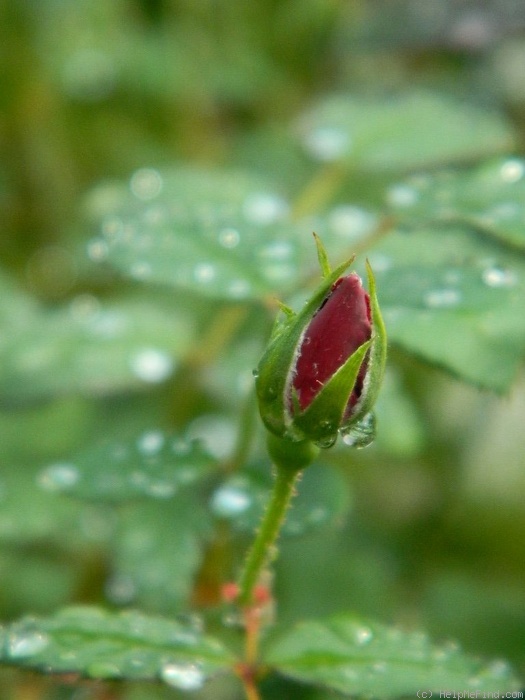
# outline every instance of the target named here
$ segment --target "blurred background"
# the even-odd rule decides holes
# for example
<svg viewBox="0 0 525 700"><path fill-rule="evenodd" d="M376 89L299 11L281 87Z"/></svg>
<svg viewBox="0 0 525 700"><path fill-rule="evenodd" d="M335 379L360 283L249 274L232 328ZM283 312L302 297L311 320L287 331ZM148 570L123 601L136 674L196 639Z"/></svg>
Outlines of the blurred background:
<svg viewBox="0 0 525 700"><path fill-rule="evenodd" d="M322 96L334 93L372 97L420 90L439 93L499 116L510 136L485 155L522 153L525 142L525 4L518 0L138 0L3 0L0 4L0 358L0 616L7 621L27 613L47 614L67 603L87 602L119 607L131 604L161 613L193 603L213 604L217 579L231 577L249 540L246 532L226 535L228 553L213 574L207 551L222 552L208 522L188 558L180 589L162 593L138 573L144 554L133 548L147 519L143 510L64 498L45 467L67 464L68 456L100 439L153 428L189 430L191 436L203 437L222 460L234 444L238 406L245 397L246 376L234 373L255 366L269 326L252 308L240 312L189 292L143 287L98 266L92 213L107 208L122 182L136 175L151 185L151 174L184 162L200 168L237 168L257 172L296 199L316 176L331 142L309 144L319 157L311 158L297 138L298 119ZM425 629L437 639L456 639L472 652L508 660L525 670L525 383L521 368L500 395L453 376L393 344L387 381L378 411L381 428L376 444L352 457L352 469L344 471L345 499L328 496L335 515L324 528L288 533L277 569L277 592L283 621L348 609L382 620ZM93 689L70 687L7 669L0 671L0 698L99 698ZM344 183L344 200L380 210L383 187L412 168L403 165L393 174L367 172ZM71 325L97 316L95 339L78 338ZM270 689L280 697L323 698L289 686ZM335 470L348 464L348 454L341 445L326 457ZM231 329L229 360L213 351L227 342L218 329L222 324ZM164 697L161 690L122 689L129 698ZM196 368L184 359L208 342L211 349ZM128 325L118 344L103 345L123 317ZM153 552L147 565L161 569L162 554ZM232 689L214 688L215 697L234 697Z"/></svg>

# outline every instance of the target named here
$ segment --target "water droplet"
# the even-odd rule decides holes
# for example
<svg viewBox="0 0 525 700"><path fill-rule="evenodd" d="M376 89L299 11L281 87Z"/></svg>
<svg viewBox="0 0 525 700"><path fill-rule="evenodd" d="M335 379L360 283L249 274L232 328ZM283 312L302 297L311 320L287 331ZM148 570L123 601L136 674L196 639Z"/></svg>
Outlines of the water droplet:
<svg viewBox="0 0 525 700"><path fill-rule="evenodd" d="M75 320L80 322L85 321L90 321L94 319L100 311L101 305L98 299L94 296L90 294L80 294L72 299L69 305L69 310L71 317Z"/></svg>
<svg viewBox="0 0 525 700"><path fill-rule="evenodd" d="M522 208L517 202L512 202L502 202L492 207L488 213L488 218L494 222L498 223L504 220L509 220L518 218L521 214Z"/></svg>
<svg viewBox="0 0 525 700"><path fill-rule="evenodd" d="M501 178L507 183L513 183L518 181L525 175L525 162L517 159L509 159L501 166L500 171Z"/></svg>
<svg viewBox="0 0 525 700"><path fill-rule="evenodd" d="M235 248L239 244L240 240L240 234L236 229L232 228L224 228L218 233L219 243L224 247L230 249Z"/></svg>
<svg viewBox="0 0 525 700"><path fill-rule="evenodd" d="M327 519L329 514L325 507L319 506L313 508L307 515L306 518L310 524L317 524L321 523Z"/></svg>
<svg viewBox="0 0 525 700"><path fill-rule="evenodd" d="M99 262L103 260L107 257L109 250L107 242L101 239L93 239L88 243L87 250L89 258L95 262Z"/></svg>
<svg viewBox="0 0 525 700"><path fill-rule="evenodd" d="M162 448L165 442L165 438L162 432L157 430L153 430L144 433L137 439L137 449L144 455L153 455L159 452Z"/></svg>
<svg viewBox="0 0 525 700"><path fill-rule="evenodd" d="M426 306L432 308L448 308L456 306L461 300L461 294L458 289L444 288L442 289L430 290L424 294L423 302Z"/></svg>
<svg viewBox="0 0 525 700"><path fill-rule="evenodd" d="M216 516L224 518L233 518L245 512L252 505L252 500L246 491L239 485L229 484L225 484L215 491L210 502L210 508Z"/></svg>
<svg viewBox="0 0 525 700"><path fill-rule="evenodd" d="M274 282L288 280L294 277L297 271L295 265L285 263L266 264L261 270L267 280Z"/></svg>
<svg viewBox="0 0 525 700"><path fill-rule="evenodd" d="M236 299L242 299L249 295L251 291L251 284L247 280L241 279L234 279L229 282L227 287L227 291L230 297Z"/></svg>
<svg viewBox="0 0 525 700"><path fill-rule="evenodd" d="M111 240L119 237L122 232L124 225L121 219L117 216L110 215L105 217L102 221L100 228L102 235Z"/></svg>
<svg viewBox="0 0 525 700"><path fill-rule="evenodd" d="M274 194L264 193L255 193L247 197L243 205L243 214L251 223L262 226L271 224L283 219L287 216L289 209L288 203L282 198Z"/></svg>
<svg viewBox="0 0 525 700"><path fill-rule="evenodd" d="M206 284L210 283L214 281L217 275L217 271L215 267L212 263L202 262L196 265L193 271L193 276L196 281L201 284Z"/></svg>
<svg viewBox="0 0 525 700"><path fill-rule="evenodd" d="M80 480L80 474L78 470L73 464L65 463L56 463L46 468L39 474L37 479L39 486L48 491L62 491L73 487Z"/></svg>
<svg viewBox="0 0 525 700"><path fill-rule="evenodd" d="M382 273L388 271L392 266L392 260L387 255L380 253L371 253L369 257L369 261L372 269L375 273Z"/></svg>
<svg viewBox="0 0 525 700"><path fill-rule="evenodd" d="M376 433L376 425L375 414L371 412L366 415L362 420L348 428L343 427L340 431L343 437L343 441L345 445L359 449L363 449L369 446L374 441Z"/></svg>
<svg viewBox="0 0 525 700"><path fill-rule="evenodd" d="M418 190L406 184L396 184L389 188L386 196L388 204L394 207L411 207L417 203L419 196Z"/></svg>
<svg viewBox="0 0 525 700"><path fill-rule="evenodd" d="M44 650L49 645L50 641L48 635L43 632L31 628L27 629L22 628L15 629L8 635L7 646L8 655L12 658L19 659L35 656Z"/></svg>
<svg viewBox="0 0 525 700"><path fill-rule="evenodd" d="M355 632L355 640L358 645L362 646L369 643L373 638L373 633L371 629L367 627L359 627Z"/></svg>
<svg viewBox="0 0 525 700"><path fill-rule="evenodd" d="M200 441L207 452L218 459L223 459L228 457L231 453L234 447L237 433L235 424L228 418L222 415L208 414L204 414L193 421L188 428L187 433L187 437L191 440L196 439Z"/></svg>
<svg viewBox="0 0 525 700"><path fill-rule="evenodd" d="M115 310L108 310L99 313L92 318L90 325L90 329L93 334L99 337L106 338L114 338L124 333L128 327L129 321L127 317L122 313Z"/></svg>
<svg viewBox="0 0 525 700"><path fill-rule="evenodd" d="M147 484L144 490L145 493L155 498L165 499L170 498L178 491L177 487L174 483L166 481L154 481Z"/></svg>
<svg viewBox="0 0 525 700"><path fill-rule="evenodd" d="M166 684L179 690L194 691L201 689L205 681L205 676L201 669L197 664L193 663L181 662L183 663L168 663L163 666L160 674L161 678Z"/></svg>
<svg viewBox="0 0 525 700"><path fill-rule="evenodd" d="M315 444L319 447L323 449L328 449L332 447L335 443L337 439L337 434L334 435L325 437L316 441Z"/></svg>
<svg viewBox="0 0 525 700"><path fill-rule="evenodd" d="M484 283L490 287L510 287L515 285L517 281L516 274L510 270L497 267L491 267L486 269L482 273L482 279Z"/></svg>
<svg viewBox="0 0 525 700"><path fill-rule="evenodd" d="M146 348L137 352L131 357L129 363L132 371L140 380L150 383L158 383L163 381L169 377L174 371L174 363L171 357L163 351L152 348Z"/></svg>
<svg viewBox="0 0 525 700"><path fill-rule="evenodd" d="M191 450L191 444L187 441L180 438L176 438L171 444L171 449L174 454L178 456L183 456L189 454Z"/></svg>
<svg viewBox="0 0 525 700"><path fill-rule="evenodd" d="M154 204L146 208L142 218L144 223L150 226L159 226L167 222L168 218L168 210L165 205L159 204ZM168 248L172 245L173 239L171 235L168 235L164 241Z"/></svg>
<svg viewBox="0 0 525 700"><path fill-rule="evenodd" d="M341 129L330 126L319 126L306 133L304 137L304 144L306 148L313 157L324 162L328 162L340 159L350 150L351 144L351 140L349 134Z"/></svg>
<svg viewBox="0 0 525 700"><path fill-rule="evenodd" d="M329 216L329 225L336 235L353 240L357 239L364 236L372 231L376 224L376 216L359 207L350 205L341 205L332 210Z"/></svg>
<svg viewBox="0 0 525 700"><path fill-rule="evenodd" d="M382 661L377 661L379 662L375 662L372 666L372 670L376 673L386 673L388 669L388 665L387 663Z"/></svg>
<svg viewBox="0 0 525 700"><path fill-rule="evenodd" d="M263 260L268 260L273 262L277 261L278 262L288 261L294 251L294 246L290 241L284 240L275 240L260 248L258 253Z"/></svg>
<svg viewBox="0 0 525 700"><path fill-rule="evenodd" d="M511 670L510 664L506 661L502 659L496 659L488 664L486 668L486 673L491 676L501 678L506 676L510 674Z"/></svg>
<svg viewBox="0 0 525 700"><path fill-rule="evenodd" d="M163 181L161 176L157 170L150 168L141 168L132 175L130 182L130 188L133 194L139 199L145 201L153 199L162 191Z"/></svg>
<svg viewBox="0 0 525 700"><path fill-rule="evenodd" d="M132 277L138 280L142 280L146 279L151 276L152 272L151 264L145 261L137 261L131 265L129 272Z"/></svg>
<svg viewBox="0 0 525 700"><path fill-rule="evenodd" d="M135 599L137 592L136 586L134 581L130 576L123 574L115 574L108 579L104 588L107 599L112 603L116 605L128 605Z"/></svg>

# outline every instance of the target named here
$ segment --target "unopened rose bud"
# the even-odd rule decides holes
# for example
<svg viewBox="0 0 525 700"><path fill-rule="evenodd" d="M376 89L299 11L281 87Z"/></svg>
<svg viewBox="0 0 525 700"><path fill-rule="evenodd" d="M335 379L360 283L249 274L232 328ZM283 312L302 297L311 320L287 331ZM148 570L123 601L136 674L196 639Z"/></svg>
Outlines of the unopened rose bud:
<svg viewBox="0 0 525 700"><path fill-rule="evenodd" d="M326 448L334 443L338 433L348 431L372 410L382 379L386 357L386 335L377 300L373 273L368 265L368 279L369 293L365 292L358 274L341 275L351 262L341 266L332 273L325 269L325 280L300 313L296 315L287 309L287 319L278 326L257 371L257 391L261 416L268 430L279 437L297 441L310 440Z"/></svg>

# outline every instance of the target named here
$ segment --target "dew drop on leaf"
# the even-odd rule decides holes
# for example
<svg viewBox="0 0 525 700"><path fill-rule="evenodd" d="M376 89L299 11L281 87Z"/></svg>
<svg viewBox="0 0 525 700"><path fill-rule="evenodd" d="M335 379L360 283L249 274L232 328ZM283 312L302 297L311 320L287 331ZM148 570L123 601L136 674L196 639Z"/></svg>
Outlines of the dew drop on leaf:
<svg viewBox="0 0 525 700"><path fill-rule="evenodd" d="M104 590L107 598L110 602L116 605L128 605L134 600L137 594L136 584L130 576L123 574L115 574L109 578L106 582Z"/></svg>
<svg viewBox="0 0 525 700"><path fill-rule="evenodd" d="M89 258L94 261L99 262L103 260L107 257L108 253L108 246L105 240L97 239L93 239L88 243L87 250Z"/></svg>
<svg viewBox="0 0 525 700"><path fill-rule="evenodd" d="M37 478L38 484L44 489L48 491L61 491L73 487L78 481L80 477L79 471L73 464L67 463L57 463L49 466L40 473Z"/></svg>
<svg viewBox="0 0 525 700"><path fill-rule="evenodd" d="M485 284L490 287L511 287L515 285L517 280L514 272L498 267L491 267L484 270L482 274L482 279Z"/></svg>
<svg viewBox="0 0 525 700"><path fill-rule="evenodd" d="M419 195L416 189L406 184L398 184L390 187L387 192L387 200L388 204L394 207L409 207L414 205L418 202Z"/></svg>
<svg viewBox="0 0 525 700"><path fill-rule="evenodd" d="M130 359L130 367L133 373L141 380L150 383L158 383L163 381L171 375L174 369L174 364L172 358L165 352L161 350L152 348L144 348L133 355Z"/></svg>
<svg viewBox="0 0 525 700"><path fill-rule="evenodd" d="M215 267L212 263L202 262L195 265L193 272L193 276L196 282L203 284L207 284L211 283L215 280L217 275L217 271Z"/></svg>
<svg viewBox="0 0 525 700"><path fill-rule="evenodd" d="M226 484L217 489L212 496L210 503L211 509L216 516L224 518L233 518L244 512L250 507L252 502L250 497L246 491L242 489L240 485Z"/></svg>
<svg viewBox="0 0 525 700"><path fill-rule="evenodd" d="M241 279L233 279L228 283L227 288L228 293L232 298L239 299L243 299L251 293L251 284L247 280Z"/></svg>
<svg viewBox="0 0 525 700"><path fill-rule="evenodd" d="M342 158L349 149L351 145L351 141L348 133L338 128L330 126L319 126L306 133L304 137L304 144L308 152L319 161L328 162Z"/></svg>
<svg viewBox="0 0 525 700"><path fill-rule="evenodd" d="M288 214L289 206L285 199L273 194L261 193L255 193L247 197L243 205L243 214L249 222L260 226L269 225L282 219Z"/></svg>
<svg viewBox="0 0 525 700"><path fill-rule="evenodd" d="M22 629L16 629L8 636L7 645L7 650L10 657L16 659L26 658L37 655L45 649L49 644L49 639L46 634L37 630L20 628Z"/></svg>
<svg viewBox="0 0 525 700"><path fill-rule="evenodd" d="M331 229L338 237L354 240L358 239L368 234L373 230L376 223L376 218L370 213L359 207L351 205L341 205L334 208L329 215L328 222Z"/></svg>
<svg viewBox="0 0 525 700"><path fill-rule="evenodd" d="M134 278L138 280L144 280L151 276L152 270L151 266L148 262L142 261L137 261L131 266L130 271L130 275Z"/></svg>
<svg viewBox="0 0 525 700"><path fill-rule="evenodd" d="M132 193L139 199L143 201L147 201L153 199L162 191L163 181L161 176L157 170L150 168L141 168L132 175L130 182L130 188Z"/></svg>
<svg viewBox="0 0 525 700"><path fill-rule="evenodd" d="M525 175L525 164L523 161L516 159L509 159L502 164L500 171L501 178L507 183L513 183L518 181Z"/></svg>
<svg viewBox="0 0 525 700"><path fill-rule="evenodd" d="M162 680L168 685L179 690L194 691L201 689L205 681L205 676L199 666L193 663L167 663L162 668L160 675Z"/></svg>
<svg viewBox="0 0 525 700"><path fill-rule="evenodd" d="M359 627L355 633L355 639L357 644L361 646L367 644L371 641L373 637L373 633L371 629L367 627Z"/></svg>
<svg viewBox="0 0 525 700"><path fill-rule="evenodd" d="M220 245L228 249L233 249L239 244L240 240L240 234L236 229L232 228L225 228L220 231L218 236Z"/></svg>
<svg viewBox="0 0 525 700"><path fill-rule="evenodd" d="M430 290L425 293L423 299L425 306L432 308L450 308L456 306L461 300L461 295L458 289L444 288L440 289Z"/></svg>
<svg viewBox="0 0 525 700"><path fill-rule="evenodd" d="M144 433L137 439L137 450L144 455L153 455L159 452L162 448L165 442L165 438L162 432L157 430L153 430Z"/></svg>

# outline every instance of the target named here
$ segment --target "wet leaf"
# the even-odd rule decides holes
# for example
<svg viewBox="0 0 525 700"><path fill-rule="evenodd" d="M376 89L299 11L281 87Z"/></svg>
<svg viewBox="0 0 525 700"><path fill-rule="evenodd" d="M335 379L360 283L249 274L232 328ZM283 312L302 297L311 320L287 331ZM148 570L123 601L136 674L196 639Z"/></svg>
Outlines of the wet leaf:
<svg viewBox="0 0 525 700"><path fill-rule="evenodd" d="M340 615L329 619L301 622L270 646L264 659L281 673L304 683L320 685L347 695L365 695L370 698L390 698L413 695L420 689L436 692L442 690L460 691L466 688L482 691L512 691L521 687L509 666L503 661L486 663L464 654L456 644L451 642L438 646L432 644L426 635L419 633L407 633L375 623L369 623L350 615Z"/></svg>
<svg viewBox="0 0 525 700"><path fill-rule="evenodd" d="M327 162L343 162L354 168L374 171L409 170L474 159L507 151L513 148L514 136L510 127L502 117L444 96L420 92L382 98L337 95L326 97L301 117L296 127L304 147L314 159Z"/></svg>
<svg viewBox="0 0 525 700"><path fill-rule="evenodd" d="M525 213L525 160L517 158L507 158L496 160L468 170L447 171L417 176L391 186L387 193L387 202L395 214L403 221L415 224L430 220L458 222L465 222L507 244L525 250L525 228L523 224Z"/></svg>
<svg viewBox="0 0 525 700"><path fill-rule="evenodd" d="M427 361L442 367L471 383L501 392L508 388L514 378L525 353L525 261L522 257L495 244L471 230L455 227L395 232L385 237L370 253L370 262L376 274L379 298L390 340Z"/></svg>
<svg viewBox="0 0 525 700"><path fill-rule="evenodd" d="M207 297L237 301L263 298L276 293L282 294L294 289L304 280L306 271L315 269L316 263L312 232L316 231L334 256L346 256L351 245L374 230L378 220L375 214L356 206L338 206L323 218L307 217L297 221L293 218L291 202L264 179L254 174L227 170L211 171L182 166L168 171L141 169L132 175L129 186L106 187L92 193L86 207L99 228L99 234L88 243L88 253L96 262L107 262L129 277L145 282L165 284L192 291Z"/></svg>
<svg viewBox="0 0 525 700"><path fill-rule="evenodd" d="M121 605L137 604L150 611L168 613L188 605L188 598L192 590L196 573L201 562L206 532L210 522L208 514L190 494L169 503L149 503L139 504L121 513L113 545L113 570L106 586L106 594L113 603Z"/></svg>
<svg viewBox="0 0 525 700"><path fill-rule="evenodd" d="M16 399L39 398L61 393L82 392L94 395L113 393L126 388L137 388L159 383L169 378L175 371L179 359L188 348L193 334L191 322L184 316L159 304L152 305L140 301L130 300L103 304L90 295L83 295L72 300L68 307L50 311L40 310L29 317L23 327L16 329L0 343L0 394L7 398Z"/></svg>
<svg viewBox="0 0 525 700"><path fill-rule="evenodd" d="M39 483L44 490L66 493L76 497L98 501L123 501L143 496L159 500L172 498L184 487L195 483L210 473L217 466L217 460L211 457L197 441L188 439L178 434L168 434L160 430L150 430L141 433L132 439L111 440L89 447L69 461L56 462L43 468L38 477Z"/></svg>
<svg viewBox="0 0 525 700"><path fill-rule="evenodd" d="M0 639L1 657L4 663L37 669L50 673L74 673L94 679L137 679L160 680L173 687L183 690L195 690L201 687L209 675L227 669L233 662L231 653L218 641L205 635L194 626L163 618L152 617L133 611L116 614L95 608L75 607L64 609L52 617L44 618L27 617L6 627Z"/></svg>

